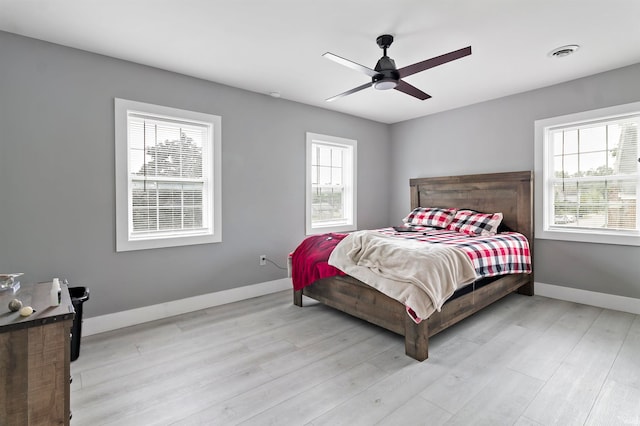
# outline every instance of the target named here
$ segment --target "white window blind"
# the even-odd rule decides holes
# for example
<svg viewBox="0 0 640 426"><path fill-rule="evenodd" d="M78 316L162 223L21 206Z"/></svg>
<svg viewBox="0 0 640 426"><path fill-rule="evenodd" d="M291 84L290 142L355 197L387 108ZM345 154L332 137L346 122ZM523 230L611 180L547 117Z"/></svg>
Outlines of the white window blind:
<svg viewBox="0 0 640 426"><path fill-rule="evenodd" d="M208 137L209 127L186 124L166 119L162 120L130 113L129 118L130 167L132 215L132 225L131 230L133 235L151 235L157 233L183 230L206 229L208 207L205 203L205 179L203 173L205 167L204 144Z"/></svg>
<svg viewBox="0 0 640 426"><path fill-rule="evenodd" d="M639 167L638 130L640 123L640 112L633 112L611 116L592 114L592 118L561 124L552 124L543 129L545 153L543 212L544 232L579 236L579 241L610 242L633 244L640 242L640 218L638 214L640 179ZM603 236L610 236L617 240L600 239Z"/></svg>
<svg viewBox="0 0 640 426"><path fill-rule="evenodd" d="M116 99L116 174L118 251L127 250L196 244L220 241L220 117L188 111Z"/></svg>

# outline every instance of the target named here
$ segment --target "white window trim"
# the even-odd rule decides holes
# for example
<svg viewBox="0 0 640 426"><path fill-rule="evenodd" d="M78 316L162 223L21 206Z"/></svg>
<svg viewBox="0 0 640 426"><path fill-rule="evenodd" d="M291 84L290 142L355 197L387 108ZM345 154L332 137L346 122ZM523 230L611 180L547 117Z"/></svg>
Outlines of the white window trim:
<svg viewBox="0 0 640 426"><path fill-rule="evenodd" d="M640 231L633 232L625 231L578 229L574 228L560 229L551 225L552 214L546 202L549 198L549 191L552 191L551 182L548 176L550 168L549 146L550 142L546 135L552 127L576 125L588 121L605 120L617 118L640 112L640 101L627 104L544 119L535 121L535 238L546 239L595 243L640 246Z"/></svg>
<svg viewBox="0 0 640 426"><path fill-rule="evenodd" d="M306 235L311 235L332 232L347 232L357 230L357 141L355 140L308 132L306 134L306 202L305 207L306 215ZM350 147L351 151L351 176L349 176L352 184L345 198L346 207L351 209L351 214L346 223L334 224L329 223L321 225L312 223L312 178L311 173L312 151L312 146L314 142L321 143L327 145L333 144L342 147Z"/></svg>
<svg viewBox="0 0 640 426"><path fill-rule="evenodd" d="M116 98L115 99L115 150L116 206L116 252L126 251L222 242L221 215L221 117L214 115ZM166 117L211 124L212 149L203 154L209 156L209 162L212 166L209 178L212 183L207 189L210 194L208 198L213 205L210 209L210 219L208 230L200 233L189 230L176 234L164 236L159 235L144 239L130 237L130 227L131 220L129 208L130 181L129 177L128 116L129 112L134 112L161 117Z"/></svg>

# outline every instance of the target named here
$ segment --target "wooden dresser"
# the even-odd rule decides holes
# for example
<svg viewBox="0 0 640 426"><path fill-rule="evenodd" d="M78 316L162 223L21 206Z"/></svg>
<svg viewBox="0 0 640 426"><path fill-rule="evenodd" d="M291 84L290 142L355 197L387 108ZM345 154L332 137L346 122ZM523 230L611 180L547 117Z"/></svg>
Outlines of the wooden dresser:
<svg viewBox="0 0 640 426"><path fill-rule="evenodd" d="M52 282L35 284L22 284L16 293L11 290L0 292L0 425L20 426L25 425L68 425L70 414L70 336L74 315L74 311L67 286L61 285L61 303L57 306L50 306L50 291ZM21 317L18 312L9 312L8 303L15 298L21 300L24 306L31 306L35 311L30 317Z"/></svg>

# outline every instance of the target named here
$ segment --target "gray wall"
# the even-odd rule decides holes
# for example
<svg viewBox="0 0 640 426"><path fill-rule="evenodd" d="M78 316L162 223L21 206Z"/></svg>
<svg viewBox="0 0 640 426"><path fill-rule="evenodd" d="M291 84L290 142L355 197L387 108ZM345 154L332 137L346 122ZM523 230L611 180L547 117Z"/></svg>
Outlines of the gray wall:
<svg viewBox="0 0 640 426"><path fill-rule="evenodd" d="M534 170L534 120L633 102L640 100L640 64L631 66L565 83L391 125L391 189L390 220L397 222L408 213L409 203L407 192L408 179L414 177L525 170ZM636 298L640 298L640 247L568 242L535 239L535 278L537 282Z"/></svg>
<svg viewBox="0 0 640 426"><path fill-rule="evenodd" d="M640 64L590 77L389 126L317 108L273 98L169 72L0 32L0 273L25 271L24 281L46 281L55 276L68 278L72 284L89 286L92 299L84 306L87 317L283 278L286 274L272 266L258 267L257 255L265 253L283 265L287 254L304 238L304 155L306 130L358 140L358 228L380 227L399 222L409 209L408 179L412 177L524 170L534 169L534 120L640 100ZM221 115L223 135L223 243L120 253L115 253L113 97L123 98ZM640 247L563 242L537 239L535 243L536 280L545 283L640 298Z"/></svg>
<svg viewBox="0 0 640 426"><path fill-rule="evenodd" d="M286 273L270 265L258 267L258 255L265 254L284 266L287 254L304 238L305 131L310 131L358 140L358 226L365 229L388 225L388 208L381 208L388 199L390 129L387 125L278 99L140 65L0 32L0 273L25 272L24 282L45 281L55 277L68 278L71 284L89 286L92 299L84 305L86 317L110 313L286 277ZM115 253L114 97L215 114L222 116L223 243L215 244Z"/></svg>

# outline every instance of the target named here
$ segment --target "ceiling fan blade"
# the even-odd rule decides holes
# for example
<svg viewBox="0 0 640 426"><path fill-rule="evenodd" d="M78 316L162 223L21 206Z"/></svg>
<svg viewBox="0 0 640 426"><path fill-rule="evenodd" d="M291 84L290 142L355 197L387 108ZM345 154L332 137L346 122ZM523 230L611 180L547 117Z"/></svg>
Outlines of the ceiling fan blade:
<svg viewBox="0 0 640 426"><path fill-rule="evenodd" d="M402 80L399 80L395 90L397 90L421 100L425 100L431 98L431 96L412 85L409 84Z"/></svg>
<svg viewBox="0 0 640 426"><path fill-rule="evenodd" d="M360 86L342 93L334 96L325 100L328 102L331 102L345 96L349 95L367 88L370 87L372 83L369 82Z"/></svg>
<svg viewBox="0 0 640 426"><path fill-rule="evenodd" d="M363 73L371 77L372 77L378 74L377 72L369 68L349 60L328 52L322 55L322 56L340 64L355 70Z"/></svg>
<svg viewBox="0 0 640 426"><path fill-rule="evenodd" d="M435 67L471 54L471 46L470 46L454 51L420 62L399 69L400 79L428 69Z"/></svg>

